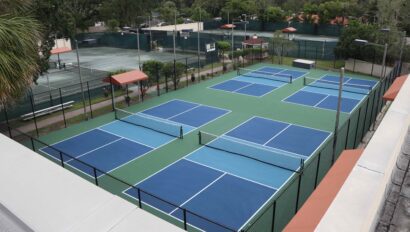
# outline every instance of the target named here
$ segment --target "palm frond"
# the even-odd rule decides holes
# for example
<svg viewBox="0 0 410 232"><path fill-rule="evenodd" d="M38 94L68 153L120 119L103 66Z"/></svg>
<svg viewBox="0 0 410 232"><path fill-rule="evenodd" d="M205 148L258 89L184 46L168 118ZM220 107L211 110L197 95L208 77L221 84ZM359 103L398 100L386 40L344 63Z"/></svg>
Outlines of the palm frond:
<svg viewBox="0 0 410 232"><path fill-rule="evenodd" d="M15 17L11 18L5 17L0 17L0 99L0 104L8 105L21 96L25 94L32 81L33 76L38 72L38 66L37 62L39 55L39 43L41 39L40 28L41 28L38 22L32 18L22 17Z"/></svg>

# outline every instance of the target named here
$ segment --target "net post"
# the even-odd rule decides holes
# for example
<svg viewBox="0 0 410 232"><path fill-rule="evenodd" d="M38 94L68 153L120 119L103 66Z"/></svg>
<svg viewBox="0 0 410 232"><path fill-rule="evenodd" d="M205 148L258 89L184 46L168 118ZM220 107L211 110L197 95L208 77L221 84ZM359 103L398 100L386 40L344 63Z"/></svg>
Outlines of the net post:
<svg viewBox="0 0 410 232"><path fill-rule="evenodd" d="M293 81L293 77L294 76L290 75L290 82L292 85Z"/></svg>
<svg viewBox="0 0 410 232"><path fill-rule="evenodd" d="M93 167L93 173L96 187L97 186L99 186L98 180L97 171L95 167Z"/></svg>
<svg viewBox="0 0 410 232"><path fill-rule="evenodd" d="M137 188L137 193L138 197L137 195L138 199L138 204L139 208L142 208L141 193L141 192L140 188Z"/></svg>
<svg viewBox="0 0 410 232"><path fill-rule="evenodd" d="M202 134L200 130L198 133L198 140L200 145L202 145Z"/></svg>
<svg viewBox="0 0 410 232"><path fill-rule="evenodd" d="M306 77L303 77L303 85L306 86Z"/></svg>
<svg viewBox="0 0 410 232"><path fill-rule="evenodd" d="M301 159L300 162L300 168L299 172L302 173L304 168L304 159Z"/></svg>
<svg viewBox="0 0 410 232"><path fill-rule="evenodd" d="M183 209L183 216L184 230L187 230L187 222L186 209Z"/></svg>

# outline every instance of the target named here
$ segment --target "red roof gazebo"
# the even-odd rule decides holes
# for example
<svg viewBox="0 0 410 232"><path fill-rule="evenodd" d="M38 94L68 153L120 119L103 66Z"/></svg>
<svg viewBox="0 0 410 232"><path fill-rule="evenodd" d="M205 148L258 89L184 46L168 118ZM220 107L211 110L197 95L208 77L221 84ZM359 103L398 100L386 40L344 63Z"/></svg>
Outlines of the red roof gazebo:
<svg viewBox="0 0 410 232"><path fill-rule="evenodd" d="M131 84L137 84L139 87L139 91L138 96L142 101L145 94L145 91L147 91L142 88L141 81L149 80L148 79L148 75L143 72L139 70L133 70L124 73L113 75L110 77L106 78L102 81L111 83L112 85L123 86L125 85L126 87L127 98L129 99L129 94L128 85ZM116 96L114 94L114 90L112 87L112 96ZM126 103L129 104L129 101Z"/></svg>
<svg viewBox="0 0 410 232"><path fill-rule="evenodd" d="M232 29L236 27L236 25L232 24L225 24L220 27L222 29Z"/></svg>

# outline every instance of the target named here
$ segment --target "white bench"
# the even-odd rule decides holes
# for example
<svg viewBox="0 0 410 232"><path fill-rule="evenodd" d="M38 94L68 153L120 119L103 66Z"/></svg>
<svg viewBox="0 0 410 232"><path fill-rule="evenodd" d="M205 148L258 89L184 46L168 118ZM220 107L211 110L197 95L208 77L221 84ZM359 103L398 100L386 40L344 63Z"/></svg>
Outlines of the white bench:
<svg viewBox="0 0 410 232"><path fill-rule="evenodd" d="M33 112L22 115L20 117L21 120L25 121L33 119L34 117L38 117L46 115L59 111L63 109L71 108L73 106L74 102L75 101L69 101L62 104L60 104L50 107L46 108Z"/></svg>
<svg viewBox="0 0 410 232"><path fill-rule="evenodd" d="M307 69L311 69L315 67L316 63L315 61L300 59L297 59L293 60L293 67L295 67Z"/></svg>

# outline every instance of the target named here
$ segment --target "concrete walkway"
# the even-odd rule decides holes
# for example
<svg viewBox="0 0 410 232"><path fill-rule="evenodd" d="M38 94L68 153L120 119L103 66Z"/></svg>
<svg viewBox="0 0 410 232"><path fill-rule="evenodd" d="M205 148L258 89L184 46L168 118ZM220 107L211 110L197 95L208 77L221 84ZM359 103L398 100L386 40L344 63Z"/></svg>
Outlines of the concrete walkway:
<svg viewBox="0 0 410 232"><path fill-rule="evenodd" d="M46 127L63 121L63 116L61 112L58 115L44 119L37 119L37 125L38 129L44 128ZM81 108L76 110L70 111L65 113L66 120L71 119L80 115L84 115L84 110L85 109ZM111 106L112 102L111 97L110 99L91 105L93 111L106 107ZM20 131L26 133L30 132L35 131L35 127L34 120L32 120L31 123L17 128ZM157 89L157 86L152 86L147 90L147 94L156 93ZM211 70L205 70L200 72L200 76L211 74ZM187 80L190 81L190 75L188 78L184 75L179 81L185 83ZM120 102L124 101L124 95L115 98L115 102ZM213 69L214 73L218 72L222 72L222 65ZM130 93L130 98L138 97L137 91ZM86 106L86 111L89 119L90 117L90 106ZM195 73L196 81L195 83L198 83L198 75L199 74ZM165 88L165 83L160 85L160 89ZM169 86L170 90L174 86Z"/></svg>

